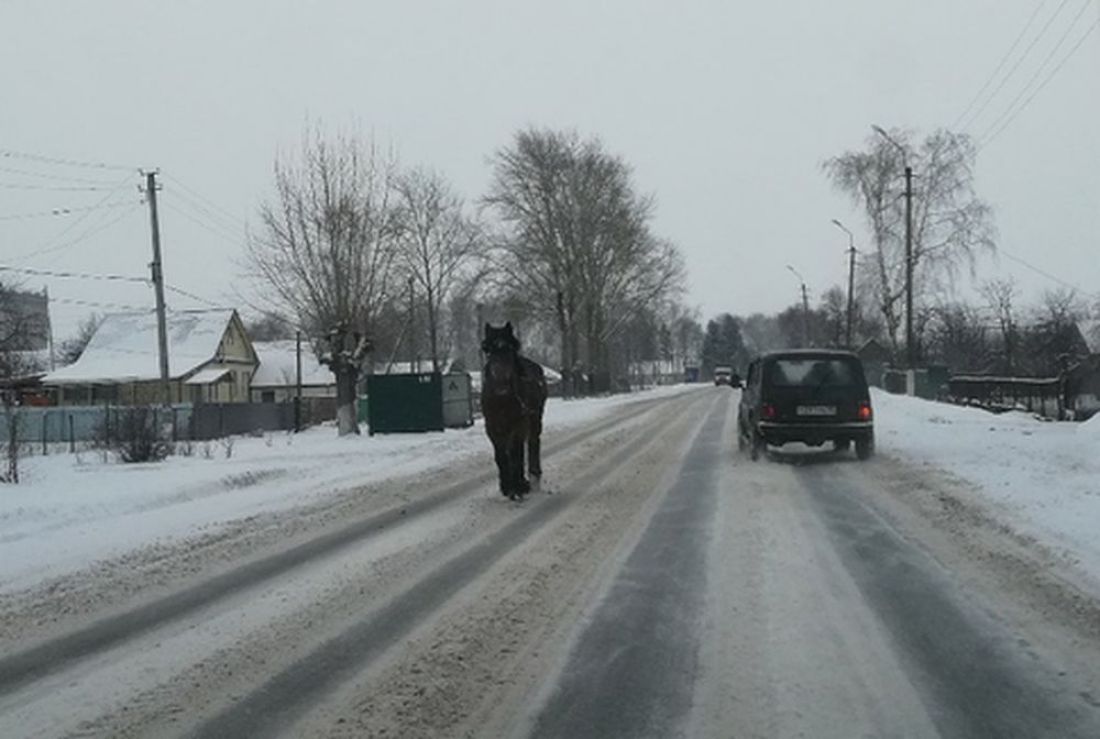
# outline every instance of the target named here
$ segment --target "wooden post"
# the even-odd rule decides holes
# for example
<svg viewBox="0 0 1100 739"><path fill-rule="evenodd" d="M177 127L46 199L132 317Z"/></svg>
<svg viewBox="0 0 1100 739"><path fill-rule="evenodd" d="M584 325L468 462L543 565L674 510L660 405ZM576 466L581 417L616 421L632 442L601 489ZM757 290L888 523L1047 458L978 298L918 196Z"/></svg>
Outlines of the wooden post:
<svg viewBox="0 0 1100 739"><path fill-rule="evenodd" d="M72 414L69 414L68 417L69 433L70 441L70 453L75 453L75 439L74 418Z"/></svg>

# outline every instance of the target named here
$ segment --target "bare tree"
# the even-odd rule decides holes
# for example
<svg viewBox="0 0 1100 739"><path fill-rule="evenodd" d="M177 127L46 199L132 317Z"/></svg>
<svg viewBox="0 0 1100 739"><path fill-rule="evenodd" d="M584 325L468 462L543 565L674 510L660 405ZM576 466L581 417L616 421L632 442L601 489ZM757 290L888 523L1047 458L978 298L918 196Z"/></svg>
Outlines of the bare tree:
<svg viewBox="0 0 1100 739"><path fill-rule="evenodd" d="M16 391L9 389L0 390L0 400L3 406L3 421L6 438L4 447L5 467L0 474L0 483L18 484L20 479L19 470L19 464L21 453L21 440L23 424Z"/></svg>
<svg viewBox="0 0 1100 739"><path fill-rule="evenodd" d="M1015 281L1010 278L985 281L979 290L986 301L988 309L992 312L1000 332L1003 359L1000 371L1011 376L1016 370L1015 356L1018 336L1018 328L1015 303L1018 297L1018 290Z"/></svg>
<svg viewBox="0 0 1100 739"><path fill-rule="evenodd" d="M320 356L336 376L339 434L358 433L355 408L358 380L378 314L386 299L400 231L399 211L394 202L395 162L380 155L372 142L351 136L338 136L330 141L315 132L305 134L299 158L275 161L275 197L260 207L262 233L248 241L247 258L274 310L286 311L329 348Z"/></svg>
<svg viewBox="0 0 1100 739"><path fill-rule="evenodd" d="M891 131L891 138L899 141L904 153L880 136L871 135L864 150L846 152L823 163L832 184L863 209L875 250L864 263L860 276L864 290L873 296L886 324L887 336L896 354L898 347L898 331L903 319L906 273L905 242L905 206L900 180L906 163L914 168L915 180L912 210L912 265L915 300L947 291L962 265L972 266L977 251L995 248L991 207L975 195L973 169L976 153L970 137L939 129L914 146L907 131Z"/></svg>
<svg viewBox="0 0 1100 739"><path fill-rule="evenodd" d="M930 357L948 367L955 372L984 372L988 370L991 350L986 322L975 307L960 302L940 304L935 311L935 315L928 332L928 348Z"/></svg>
<svg viewBox="0 0 1100 739"><path fill-rule="evenodd" d="M245 330L250 340L262 342L293 339L296 335L296 330L294 322L279 313L271 311L265 311L259 316L245 324Z"/></svg>
<svg viewBox="0 0 1100 739"><path fill-rule="evenodd" d="M1032 325L1025 338L1028 369L1033 373L1045 375L1056 375L1061 371L1082 352L1087 352L1087 347L1078 346L1079 335L1076 329L1076 323L1087 315L1087 307L1074 290L1066 288L1044 291L1038 304L1032 312Z"/></svg>
<svg viewBox="0 0 1100 739"><path fill-rule="evenodd" d="M440 352L441 312L456 285L485 249L477 224L464 213L463 202L439 174L423 169L414 169L399 178L396 185L402 214L402 232L400 258L404 271L418 288L426 316L428 339L433 371L440 371Z"/></svg>
<svg viewBox="0 0 1100 739"><path fill-rule="evenodd" d="M103 317L93 311L78 326L76 335L60 343L58 360L64 365L72 364L78 360L103 321Z"/></svg>
<svg viewBox="0 0 1100 739"><path fill-rule="evenodd" d="M585 362L596 371L609 370L608 344L641 306L651 307L676 296L682 287L684 270L679 250L670 242L654 237L647 226L652 214L652 200L635 193L629 168L621 159L606 152L598 139L581 140L575 133L535 130L520 131L511 146L498 152L494 161L494 181L486 200L500 215L508 232L502 238L503 270L510 290L527 298L535 315L553 320L560 332L562 365L567 373Z"/></svg>
<svg viewBox="0 0 1100 739"><path fill-rule="evenodd" d="M823 318L825 325L824 337L827 346L840 347L844 345L847 314L847 300L845 292L841 287L835 285L826 290L822 297L819 311Z"/></svg>

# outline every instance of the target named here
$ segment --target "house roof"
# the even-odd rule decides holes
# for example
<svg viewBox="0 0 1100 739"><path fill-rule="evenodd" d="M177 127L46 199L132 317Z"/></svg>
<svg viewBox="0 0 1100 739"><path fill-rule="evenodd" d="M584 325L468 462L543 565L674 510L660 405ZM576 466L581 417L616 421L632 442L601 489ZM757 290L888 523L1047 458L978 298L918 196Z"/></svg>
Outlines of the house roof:
<svg viewBox="0 0 1100 739"><path fill-rule="evenodd" d="M42 381L46 385L111 383L156 380L160 378L156 314L151 312L111 314L105 317L77 362L45 375ZM173 380L185 376L215 358L222 339L236 312L231 309L174 312L166 315L170 376Z"/></svg>
<svg viewBox="0 0 1100 739"><path fill-rule="evenodd" d="M253 346L259 358L260 363L252 379L251 386L255 388L272 387L292 387L296 385L296 340L281 340L266 342L255 342ZM315 353L308 343L304 343L302 349L302 381L304 386L314 387L335 385L335 377L329 368L319 362Z"/></svg>
<svg viewBox="0 0 1100 739"><path fill-rule="evenodd" d="M224 367L216 367L212 368L206 368L199 371L187 379L184 384L187 385L204 385L214 383L221 380L230 373L230 370Z"/></svg>
<svg viewBox="0 0 1100 739"><path fill-rule="evenodd" d="M1090 354L1100 354L1100 320L1092 320L1078 321L1077 326Z"/></svg>

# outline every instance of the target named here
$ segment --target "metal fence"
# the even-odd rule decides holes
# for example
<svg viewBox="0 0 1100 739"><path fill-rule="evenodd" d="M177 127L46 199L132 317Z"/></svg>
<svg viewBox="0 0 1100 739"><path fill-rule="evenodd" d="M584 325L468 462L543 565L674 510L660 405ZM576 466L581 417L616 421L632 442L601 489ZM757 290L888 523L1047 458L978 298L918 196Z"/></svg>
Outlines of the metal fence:
<svg viewBox="0 0 1100 739"><path fill-rule="evenodd" d="M183 404L169 407L151 406L154 425L164 437L174 440L208 440L232 435L271 431L293 430L296 425L295 401L281 403ZM131 406L24 407L13 410L18 419L18 434L23 442L44 444L100 442L108 443L115 438ZM335 418L335 398L303 398L299 424L303 428ZM0 423L0 443L8 440L8 423Z"/></svg>
<svg viewBox="0 0 1100 739"><path fill-rule="evenodd" d="M979 406L994 411L1003 411L1022 409L1053 419L1064 418L1064 382L1059 378L1024 378L977 376L953 376L948 383L948 400L960 404Z"/></svg>

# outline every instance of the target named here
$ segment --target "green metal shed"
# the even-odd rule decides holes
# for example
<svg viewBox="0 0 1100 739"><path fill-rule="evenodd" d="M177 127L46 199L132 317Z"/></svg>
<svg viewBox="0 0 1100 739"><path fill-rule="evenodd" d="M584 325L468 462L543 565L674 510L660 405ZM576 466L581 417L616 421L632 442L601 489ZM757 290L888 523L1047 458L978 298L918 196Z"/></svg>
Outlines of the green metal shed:
<svg viewBox="0 0 1100 739"><path fill-rule="evenodd" d="M367 380L368 408L368 422L370 434L381 433L420 432L444 429L442 378L439 373L425 373L370 375Z"/></svg>

